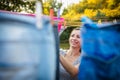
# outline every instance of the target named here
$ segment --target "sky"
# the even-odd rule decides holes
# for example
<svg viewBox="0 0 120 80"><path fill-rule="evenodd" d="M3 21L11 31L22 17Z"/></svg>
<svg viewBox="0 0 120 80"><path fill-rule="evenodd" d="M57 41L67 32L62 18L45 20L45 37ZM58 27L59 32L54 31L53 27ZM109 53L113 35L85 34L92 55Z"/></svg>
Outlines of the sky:
<svg viewBox="0 0 120 80"><path fill-rule="evenodd" d="M75 3L80 3L78 2L82 0L57 0L58 2L62 2L63 4L60 11L60 14L62 14L64 8L67 8L67 6L72 4Z"/></svg>

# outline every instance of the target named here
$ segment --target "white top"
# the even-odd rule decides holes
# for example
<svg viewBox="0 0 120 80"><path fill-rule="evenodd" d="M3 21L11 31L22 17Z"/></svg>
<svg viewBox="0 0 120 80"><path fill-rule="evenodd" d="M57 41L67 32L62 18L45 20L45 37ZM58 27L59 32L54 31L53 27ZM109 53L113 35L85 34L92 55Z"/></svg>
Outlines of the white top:
<svg viewBox="0 0 120 80"><path fill-rule="evenodd" d="M65 70L61 63L60 64L60 72L59 70L60 74L59 72L60 76L60 80L78 80L77 76L73 78L74 77L71 77L69 73ZM80 57L81 59L80 55L73 64L74 65L80 64ZM68 50L64 50L60 49L60 54L65 55L67 51Z"/></svg>

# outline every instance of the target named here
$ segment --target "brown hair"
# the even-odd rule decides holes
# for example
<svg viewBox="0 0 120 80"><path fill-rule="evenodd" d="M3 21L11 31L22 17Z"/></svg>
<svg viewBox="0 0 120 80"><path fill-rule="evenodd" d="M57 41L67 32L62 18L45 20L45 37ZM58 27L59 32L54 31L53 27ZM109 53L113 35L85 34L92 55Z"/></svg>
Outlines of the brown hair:
<svg viewBox="0 0 120 80"><path fill-rule="evenodd" d="M74 28L73 30L80 30L80 27L76 27L78 28Z"/></svg>

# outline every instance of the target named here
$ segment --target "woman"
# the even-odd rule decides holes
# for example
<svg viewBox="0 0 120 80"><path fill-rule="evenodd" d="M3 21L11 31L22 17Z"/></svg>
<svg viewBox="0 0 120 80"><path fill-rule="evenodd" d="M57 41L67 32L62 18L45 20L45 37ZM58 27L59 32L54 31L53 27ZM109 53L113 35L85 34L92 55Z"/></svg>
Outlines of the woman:
<svg viewBox="0 0 120 80"><path fill-rule="evenodd" d="M70 35L69 40L70 47L69 48L67 51L68 52L60 51L60 64L61 62L60 67L60 80L78 80L77 77L78 72L78 68L80 64L80 55L81 53L80 52L81 48L80 43L81 45L80 41L81 43L80 38L80 29L79 28L75 28L75 30L74 28Z"/></svg>

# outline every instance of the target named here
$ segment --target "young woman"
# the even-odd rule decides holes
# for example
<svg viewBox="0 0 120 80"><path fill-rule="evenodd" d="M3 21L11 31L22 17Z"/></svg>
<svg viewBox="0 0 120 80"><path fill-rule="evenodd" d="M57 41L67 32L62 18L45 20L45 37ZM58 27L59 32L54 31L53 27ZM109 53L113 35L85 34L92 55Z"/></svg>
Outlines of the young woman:
<svg viewBox="0 0 120 80"><path fill-rule="evenodd" d="M69 48L66 52L62 51L60 51L60 80L78 80L77 77L78 72L78 68L80 64L80 57L81 51L80 53L81 48L80 44L81 45L80 41L81 43L80 39L81 41L80 36L80 29L79 28L75 28L75 30L74 28L70 35L69 40L70 47Z"/></svg>

